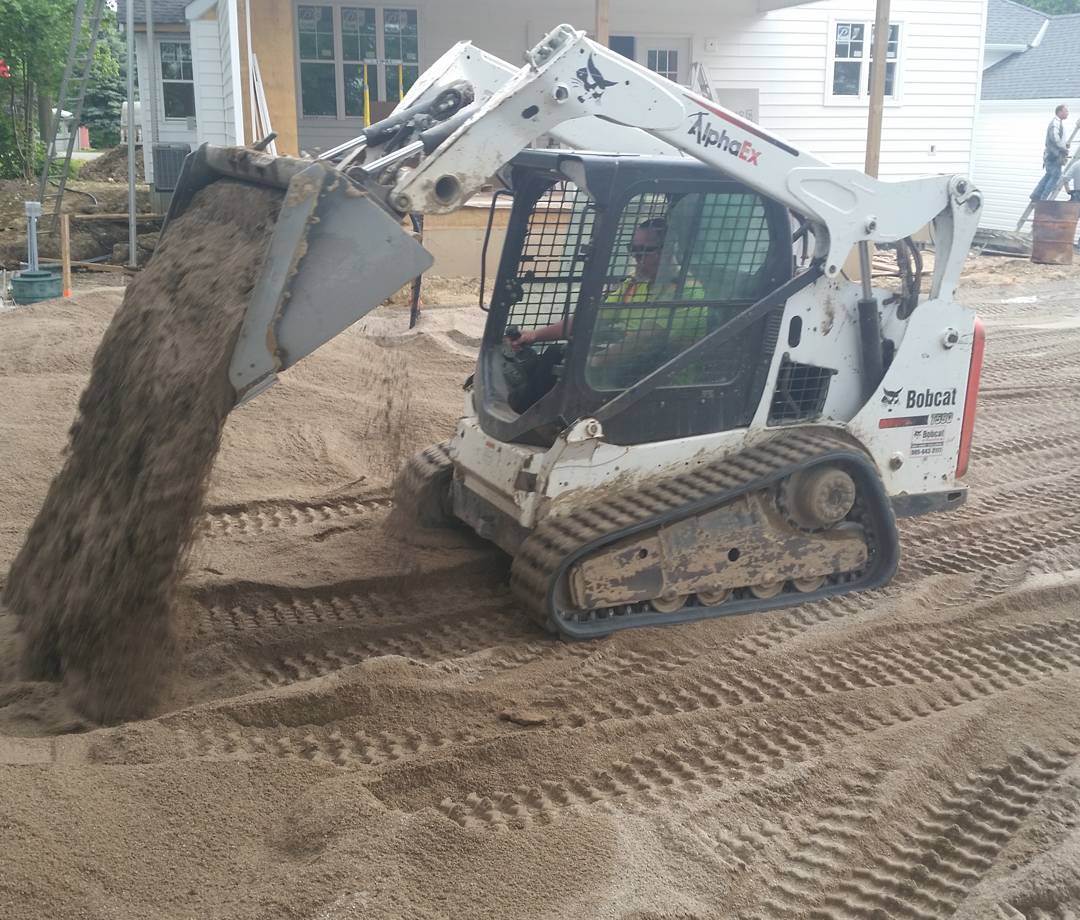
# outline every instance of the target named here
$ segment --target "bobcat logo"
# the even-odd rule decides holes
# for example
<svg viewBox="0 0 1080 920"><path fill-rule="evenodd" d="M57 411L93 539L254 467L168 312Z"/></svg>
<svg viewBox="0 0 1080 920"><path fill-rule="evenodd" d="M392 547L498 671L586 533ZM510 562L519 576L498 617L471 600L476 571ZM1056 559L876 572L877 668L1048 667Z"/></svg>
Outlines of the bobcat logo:
<svg viewBox="0 0 1080 920"><path fill-rule="evenodd" d="M586 67L580 68L576 71L576 77L575 84L581 86L584 92L578 98L578 102L583 102L588 98L600 100L607 88L616 85L615 81L607 81L595 64L593 56L591 53L588 58Z"/></svg>
<svg viewBox="0 0 1080 920"><path fill-rule="evenodd" d="M900 389L896 390L883 389L883 395L881 400L882 404L891 406L899 403L901 394L904 390Z"/></svg>

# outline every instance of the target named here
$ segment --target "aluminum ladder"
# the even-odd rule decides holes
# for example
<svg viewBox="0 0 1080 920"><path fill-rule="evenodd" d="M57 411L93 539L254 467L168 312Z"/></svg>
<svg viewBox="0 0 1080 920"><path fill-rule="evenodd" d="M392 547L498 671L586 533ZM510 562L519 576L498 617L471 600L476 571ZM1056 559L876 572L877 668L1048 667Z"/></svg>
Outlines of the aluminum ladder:
<svg viewBox="0 0 1080 920"><path fill-rule="evenodd" d="M83 41L87 0L77 0L74 15L72 36L50 129L51 136L48 141L38 191L38 200L44 207L47 200L55 199L50 230L55 231L61 210L79 125L81 121L86 90L93 68L94 54L100 31L106 0L90 0L93 4L88 23L89 29L87 39ZM66 109L72 116L57 192L47 194L52 166L58 158L56 147L63 114Z"/></svg>

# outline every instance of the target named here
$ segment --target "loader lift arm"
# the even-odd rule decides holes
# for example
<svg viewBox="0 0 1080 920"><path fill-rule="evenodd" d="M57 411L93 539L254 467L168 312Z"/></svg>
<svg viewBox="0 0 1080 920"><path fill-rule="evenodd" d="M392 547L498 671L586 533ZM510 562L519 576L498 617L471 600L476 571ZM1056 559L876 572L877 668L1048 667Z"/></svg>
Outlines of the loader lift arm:
<svg viewBox="0 0 1080 920"><path fill-rule="evenodd" d="M753 123L587 38L585 33L566 25L557 27L527 54L527 63L492 93L499 61L462 45L439 60L429 81L415 87L417 102L439 89L445 80L475 74L488 92L477 92L478 101L445 124L438 146L411 144L411 154L421 162L399 173L387 202L398 212L445 213L458 209L539 134L584 138L599 135L581 128L596 119L644 132L673 149L695 158L802 215L809 222L815 241L814 259L826 277L838 276L851 250L860 242L893 243L933 223L937 257L931 297L951 297L976 228L981 199L976 189L964 177L940 176L895 182L876 180L855 169L833 167Z"/></svg>
<svg viewBox="0 0 1080 920"><path fill-rule="evenodd" d="M838 277L851 250L862 242L892 243L932 224L937 253L930 297L951 297L978 222L980 195L963 176L940 176L895 182L875 180L856 170L832 167L728 110L588 39L584 33L562 24L526 54L527 63L518 70L467 43L460 43L425 72L393 115L315 161L277 158L250 149L203 146L188 159L165 225L186 207L195 191L221 175L288 189L268 263L247 312L229 371L240 402L262 391L285 369L351 324L432 263L430 256L405 233L392 228L409 214L446 214L461 207L537 137L546 134L573 146L596 144L642 153L665 151L690 156L791 210L805 221L814 240L812 269L827 278Z"/></svg>

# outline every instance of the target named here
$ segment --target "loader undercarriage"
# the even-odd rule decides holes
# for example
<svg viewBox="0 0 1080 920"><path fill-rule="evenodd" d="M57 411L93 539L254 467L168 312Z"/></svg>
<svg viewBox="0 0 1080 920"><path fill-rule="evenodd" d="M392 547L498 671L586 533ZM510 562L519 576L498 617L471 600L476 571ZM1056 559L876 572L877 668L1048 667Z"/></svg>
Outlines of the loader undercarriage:
<svg viewBox="0 0 1080 920"><path fill-rule="evenodd" d="M803 431L780 434L742 453L677 476L660 478L622 490L613 486L603 498L545 519L523 543L513 562L511 586L523 608L537 623L573 638L598 637L623 628L673 623L769 609L877 586L891 578L898 560L898 540L891 507L870 460L849 442L827 432ZM808 488L807 475L823 480L824 519L806 520L806 509L793 510L792 487ZM824 518L841 509L844 515L832 523ZM851 496L843 496L845 482L854 487Z"/></svg>
<svg viewBox="0 0 1080 920"><path fill-rule="evenodd" d="M593 638L631 627L667 624L770 609L878 586L891 579L900 553L893 511L872 463L861 449L833 431L803 429L780 433L750 449L683 474L624 485L612 483L574 509L549 515L519 544L511 568L511 587L524 612L541 626L570 638ZM453 465L443 444L416 454L402 469L396 491L415 520L433 527L454 520L442 511Z"/></svg>

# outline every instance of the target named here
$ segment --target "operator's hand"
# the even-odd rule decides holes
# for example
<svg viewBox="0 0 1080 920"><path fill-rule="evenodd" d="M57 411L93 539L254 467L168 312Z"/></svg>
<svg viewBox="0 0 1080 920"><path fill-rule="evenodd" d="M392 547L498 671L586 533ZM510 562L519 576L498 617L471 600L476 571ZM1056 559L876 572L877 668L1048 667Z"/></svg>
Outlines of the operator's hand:
<svg viewBox="0 0 1080 920"><path fill-rule="evenodd" d="M534 330L523 330L517 336L512 338L508 335L505 339L509 344L512 350L516 352L534 343L535 339Z"/></svg>

